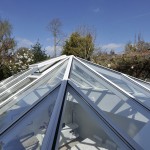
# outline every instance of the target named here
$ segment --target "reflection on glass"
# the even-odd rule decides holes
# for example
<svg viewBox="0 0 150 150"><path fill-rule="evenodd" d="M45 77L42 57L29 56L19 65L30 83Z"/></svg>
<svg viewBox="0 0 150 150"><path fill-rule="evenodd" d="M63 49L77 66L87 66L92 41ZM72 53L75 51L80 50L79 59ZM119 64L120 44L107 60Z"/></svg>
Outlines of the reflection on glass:
<svg viewBox="0 0 150 150"><path fill-rule="evenodd" d="M35 73L41 73L53 66L55 64L61 61L62 60L58 60L54 62L52 61L53 62L49 62L49 64L43 66L38 69Z"/></svg>
<svg viewBox="0 0 150 150"><path fill-rule="evenodd" d="M102 67L99 67L90 63L86 62L83 63L85 63L90 66L90 67L94 69L108 79L126 91L132 95L141 102L145 104L150 107L150 97L145 94L142 92L133 87L133 85L128 82L125 81L120 73L116 73L115 71L111 71L106 69ZM150 88L150 84L144 82L136 79L137 78L133 78L133 81L134 79L137 83L138 82L144 86L147 86L145 87ZM132 78L131 76L130 78Z"/></svg>
<svg viewBox="0 0 150 150"><path fill-rule="evenodd" d="M58 87L46 97L36 106L21 119L23 120L18 121L18 123L9 131L0 138L0 143L1 149L6 150L22 150L26 149L31 150L39 150L41 146L47 129L50 119L55 103L57 96L58 90L59 92L59 87Z"/></svg>
<svg viewBox="0 0 150 150"><path fill-rule="evenodd" d="M48 95L46 94L52 90L52 88L53 88L59 84L63 77L64 73L67 63L67 62L63 63L61 66L46 75L43 79L39 81L40 83L41 84L37 83L37 85L33 85L33 87L30 87L28 94L23 95L25 91L22 91L24 92L18 94L17 96L13 97L13 98L10 102L0 109L0 132L6 128L14 121L20 116L27 110L36 102L42 97L46 95Z"/></svg>
<svg viewBox="0 0 150 150"><path fill-rule="evenodd" d="M111 81L113 82L120 87L132 95L141 102L145 104L150 107L150 97L145 94L131 85L129 82L127 83L121 78L122 79L117 79L109 75L103 74L103 75Z"/></svg>
<svg viewBox="0 0 150 150"><path fill-rule="evenodd" d="M29 69L28 69L26 70L25 70L16 74L12 76L7 79L3 80L4 81L0 82L0 93L4 92L4 91L8 89L6 88L9 88L15 84L15 83L19 82L22 78L21 76L21 78L18 76L24 75L22 74L29 71Z"/></svg>
<svg viewBox="0 0 150 150"><path fill-rule="evenodd" d="M34 78L25 78L27 79L23 80L18 84L14 87L13 87L8 90L7 89L5 93L2 94L4 95L1 95L0 100L0 102L3 102L4 101L12 95L17 92L19 92L17 91L23 88L29 84L30 83L34 81L36 79Z"/></svg>
<svg viewBox="0 0 150 150"><path fill-rule="evenodd" d="M137 82L141 84L149 89L150 89L150 82L145 80L145 81L131 76L128 76Z"/></svg>
<svg viewBox="0 0 150 150"><path fill-rule="evenodd" d="M72 69L70 75L70 79L75 83L77 87L79 87L84 94L92 101L95 106L96 107L104 112L116 125L117 126L121 128L132 138L140 145L145 149L148 144L150 147L150 143L144 139L145 135L148 139L150 138L150 134L146 133L147 129L149 130L150 128L150 117L147 112L142 107L138 110L136 105L134 104L136 103L132 103L133 100L128 97L124 98L119 97L112 91L111 84L110 87L106 86L104 80L102 83L102 79L97 76L76 61L74 59ZM88 86L84 86L86 82L87 85L88 83ZM76 76L76 78L73 77Z"/></svg>
<svg viewBox="0 0 150 150"><path fill-rule="evenodd" d="M68 88L65 99L66 100L66 104L64 112L64 114L62 117L62 127L59 139L59 150L69 149L72 150L87 150L85 149L94 150L99 150L101 149L106 150L110 149L111 150L117 150L119 147L117 143L108 135L106 133L99 123L99 119L98 121L95 116L98 116L93 112L92 114L88 106L73 90L71 90L69 86Z"/></svg>

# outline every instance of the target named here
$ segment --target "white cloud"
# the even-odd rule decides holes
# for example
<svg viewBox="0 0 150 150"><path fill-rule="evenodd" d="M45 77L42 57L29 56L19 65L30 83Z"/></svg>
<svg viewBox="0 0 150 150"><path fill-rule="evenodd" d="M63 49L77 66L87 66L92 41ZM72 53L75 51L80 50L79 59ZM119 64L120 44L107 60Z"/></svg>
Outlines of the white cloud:
<svg viewBox="0 0 150 150"><path fill-rule="evenodd" d="M17 43L17 47L25 47L30 48L31 46L32 44L33 46L33 42L30 41L30 40L23 38L18 37L17 39L16 37Z"/></svg>
<svg viewBox="0 0 150 150"><path fill-rule="evenodd" d="M47 42L51 42L53 40L51 38L47 38L46 40Z"/></svg>
<svg viewBox="0 0 150 150"><path fill-rule="evenodd" d="M102 49L110 50L113 49L114 50L119 48L123 48L124 45L122 44L112 43L108 43L110 44L102 45Z"/></svg>
<svg viewBox="0 0 150 150"><path fill-rule="evenodd" d="M50 55L52 58L54 55L54 47L52 46L48 46L46 47L45 48L45 49L48 55ZM55 55L60 56L62 51L62 47L61 46L57 46L56 49L57 51L56 52L57 54Z"/></svg>
<svg viewBox="0 0 150 150"><path fill-rule="evenodd" d="M137 18L142 17L150 15L150 12L146 12L148 13L143 13L136 16L134 17Z"/></svg>
<svg viewBox="0 0 150 150"><path fill-rule="evenodd" d="M97 13L100 12L100 8L97 8L93 9L93 12Z"/></svg>

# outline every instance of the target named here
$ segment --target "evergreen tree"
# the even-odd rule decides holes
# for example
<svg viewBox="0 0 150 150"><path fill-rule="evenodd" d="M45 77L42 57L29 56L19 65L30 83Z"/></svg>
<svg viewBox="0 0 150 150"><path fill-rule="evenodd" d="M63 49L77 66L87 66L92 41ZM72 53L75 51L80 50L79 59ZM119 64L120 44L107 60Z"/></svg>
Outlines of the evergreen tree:
<svg viewBox="0 0 150 150"><path fill-rule="evenodd" d="M63 47L62 55L63 54L70 55L74 55L78 57L84 58L85 59L90 60L91 56L92 55L94 50L94 46L93 39L90 33L83 36L79 33L78 32L74 32L70 37L65 43Z"/></svg>
<svg viewBox="0 0 150 150"><path fill-rule="evenodd" d="M42 47L40 43L38 41L36 44L32 46L31 51L33 54L33 63L35 63L43 61L49 58L51 57L47 56L47 53L46 55L45 50L42 50Z"/></svg>

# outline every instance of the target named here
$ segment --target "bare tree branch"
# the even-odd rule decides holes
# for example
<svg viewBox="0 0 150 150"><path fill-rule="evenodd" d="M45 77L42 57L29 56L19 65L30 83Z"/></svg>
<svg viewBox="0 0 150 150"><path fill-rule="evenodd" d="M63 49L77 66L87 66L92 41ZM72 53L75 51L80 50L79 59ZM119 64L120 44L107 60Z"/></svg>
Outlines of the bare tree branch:
<svg viewBox="0 0 150 150"><path fill-rule="evenodd" d="M56 18L52 20L49 22L47 29L49 29L47 30L51 32L54 38L54 57L56 57L56 47L59 43L61 40L59 39L61 32L61 28L62 24L60 20L61 19Z"/></svg>

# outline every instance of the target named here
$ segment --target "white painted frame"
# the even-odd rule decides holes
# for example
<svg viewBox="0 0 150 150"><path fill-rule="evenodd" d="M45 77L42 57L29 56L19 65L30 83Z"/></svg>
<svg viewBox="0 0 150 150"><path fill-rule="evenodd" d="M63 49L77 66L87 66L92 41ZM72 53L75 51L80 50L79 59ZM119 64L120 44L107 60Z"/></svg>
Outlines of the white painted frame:
<svg viewBox="0 0 150 150"><path fill-rule="evenodd" d="M46 134L44 138L41 150L48 150L52 149L55 136L58 122L59 117L61 109L61 107L63 103L66 89L69 75L72 63L73 56L70 56L68 64L64 75L63 80L61 84L61 86L59 90L58 96L54 107L50 122L47 129Z"/></svg>
<svg viewBox="0 0 150 150"><path fill-rule="evenodd" d="M132 78L127 75L117 71L113 70L97 64L92 63L86 60L80 58L76 58L83 61L83 63L85 62L92 65L94 67L94 72L95 71L99 74L101 74L103 76L98 70L99 69L101 69L101 72L105 74L109 74L110 76L114 76L113 77L123 81L126 83L127 83L128 86L130 86L130 85L139 91L144 94L148 97L150 98L150 88L146 87L149 86L150 86L150 84L149 83L139 79L137 79L133 77ZM150 106L147 106L149 105L143 103L136 97L131 94L131 93L125 91L127 90L122 89L124 91L134 98L136 100L145 107L149 110L150 110ZM93 69L93 68L89 67L89 68ZM139 80L140 81L138 82L138 81L135 80ZM140 82L141 82L144 84L139 83ZM143 85L145 84L148 86Z"/></svg>
<svg viewBox="0 0 150 150"><path fill-rule="evenodd" d="M123 89L121 88L117 85L105 77L101 74L90 67L81 61L77 58L73 58L76 60L81 63L81 64L87 68L89 68L87 69L92 71L90 72L92 72L101 79L101 81L104 85L109 86L116 95L123 99L125 98L123 97L128 97L132 99L136 104L141 106L148 111L150 111L150 108L146 105L144 104L140 101L134 97L134 96L127 92Z"/></svg>
<svg viewBox="0 0 150 150"><path fill-rule="evenodd" d="M69 80L69 82L68 82L71 87L81 96L79 97L82 97L91 108L92 109L98 114L100 119L101 119L101 122L102 120L104 125L105 123L105 127L107 124L107 131L109 128L109 132L107 133L111 132L109 133L114 134L114 136L116 136L120 139L125 143L127 144L130 149L142 150L142 147L135 142L132 138L127 135L124 131L117 127L116 126L103 112L104 111L102 111L96 107L90 99L84 94L83 93L73 82Z"/></svg>
<svg viewBox="0 0 150 150"><path fill-rule="evenodd" d="M36 84L37 85L42 84L40 83L45 82L41 80L45 80L45 76L48 76L46 75L55 69L68 59L68 58L65 59L59 62L53 66L42 73L41 76L37 77L38 78L31 83L26 86L18 91L18 92L15 93L7 99L1 103L0 104L0 108L7 104L10 100L11 102L11 99L15 96L19 95L19 93L23 93L22 96L28 95L27 94L31 91L32 91L33 88L31 87L34 86ZM17 82L16 85L13 86L17 86ZM32 75L29 76L32 77Z"/></svg>

